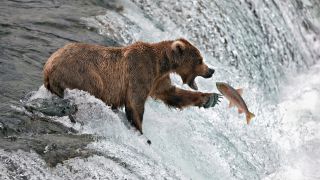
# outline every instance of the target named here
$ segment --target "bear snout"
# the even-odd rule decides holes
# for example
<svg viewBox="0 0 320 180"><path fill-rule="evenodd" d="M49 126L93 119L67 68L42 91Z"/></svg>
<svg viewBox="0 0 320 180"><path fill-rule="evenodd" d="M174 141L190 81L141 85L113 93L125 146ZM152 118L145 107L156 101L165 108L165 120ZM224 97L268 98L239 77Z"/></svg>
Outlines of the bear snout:
<svg viewBox="0 0 320 180"><path fill-rule="evenodd" d="M207 78L211 78L213 75L215 71L214 69L208 68L208 72L202 77Z"/></svg>

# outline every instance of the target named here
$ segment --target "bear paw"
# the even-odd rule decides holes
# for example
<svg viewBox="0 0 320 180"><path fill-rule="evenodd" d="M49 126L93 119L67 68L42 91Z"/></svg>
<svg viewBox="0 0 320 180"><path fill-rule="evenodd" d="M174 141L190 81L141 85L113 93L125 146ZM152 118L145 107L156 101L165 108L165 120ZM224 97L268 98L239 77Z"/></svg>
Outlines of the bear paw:
<svg viewBox="0 0 320 180"><path fill-rule="evenodd" d="M221 99L222 95L215 93L213 93L209 98L207 102L203 105L204 108L208 108L213 107L220 102L220 97Z"/></svg>

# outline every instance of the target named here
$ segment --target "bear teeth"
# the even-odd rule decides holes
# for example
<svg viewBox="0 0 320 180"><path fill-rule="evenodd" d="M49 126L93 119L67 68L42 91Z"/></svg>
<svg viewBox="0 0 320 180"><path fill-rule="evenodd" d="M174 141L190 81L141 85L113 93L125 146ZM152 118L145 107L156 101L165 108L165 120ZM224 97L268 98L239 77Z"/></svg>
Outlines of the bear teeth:
<svg viewBox="0 0 320 180"><path fill-rule="evenodd" d="M195 90L198 90L198 87L194 80L189 83L189 87L190 87Z"/></svg>

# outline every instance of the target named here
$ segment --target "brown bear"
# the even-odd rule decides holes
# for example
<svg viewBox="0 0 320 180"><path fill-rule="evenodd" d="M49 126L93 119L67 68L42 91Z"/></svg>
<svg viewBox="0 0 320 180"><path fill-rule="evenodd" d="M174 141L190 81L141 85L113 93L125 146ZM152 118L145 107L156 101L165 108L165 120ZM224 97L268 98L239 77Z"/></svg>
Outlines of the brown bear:
<svg viewBox="0 0 320 180"><path fill-rule="evenodd" d="M189 91L178 88L172 85L170 79L169 74L174 72L181 76L182 80L192 88L197 90L195 79L198 75L208 79L213 75L214 70L209 68L203 61L203 59L198 49L186 40L181 38L181 39L165 41L155 43L137 42L131 45L123 47L108 47L97 45L78 43L70 43L53 53L44 66L44 86L53 93L63 98L65 88L74 89L78 89L86 91L98 98L113 108L125 106L126 117L142 134L142 123L145 103L148 96L161 100L169 106L177 107L181 109L188 106L209 107L214 106L219 98L216 93L206 93Z"/></svg>

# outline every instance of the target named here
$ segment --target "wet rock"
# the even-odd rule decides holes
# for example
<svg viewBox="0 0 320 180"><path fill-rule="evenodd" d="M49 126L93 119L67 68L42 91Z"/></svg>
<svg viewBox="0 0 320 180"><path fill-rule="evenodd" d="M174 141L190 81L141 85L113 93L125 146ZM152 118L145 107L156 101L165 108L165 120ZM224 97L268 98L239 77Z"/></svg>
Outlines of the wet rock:
<svg viewBox="0 0 320 180"><path fill-rule="evenodd" d="M87 144L94 140L93 136L89 135L62 134L40 134L38 135L32 135L30 136L24 135L17 137L13 141L11 137L0 138L0 148L6 151L13 151L22 150L28 152L31 150L33 150L39 154L47 162L49 166L54 166L58 164L56 163L61 163L65 160L79 156L83 157L87 157L94 154L98 154L98 152L86 148Z"/></svg>
<svg viewBox="0 0 320 180"><path fill-rule="evenodd" d="M48 99L42 99L40 98L25 102L24 106L26 109L27 110L31 112L37 111L49 116L59 116L57 117L67 116L73 114L77 112L77 107L71 100L59 98L60 97L53 96L52 98Z"/></svg>
<svg viewBox="0 0 320 180"><path fill-rule="evenodd" d="M51 99L37 99L29 101L25 99L26 104L21 104L21 107L16 107L7 112L6 115L0 118L0 149L11 152L13 151L22 150L27 152L34 151L38 153L46 161L49 166L54 166L58 163L61 163L65 160L76 157L87 157L93 154L98 154L95 151L86 149L87 144L93 141L94 137L91 135L78 135L75 129L67 127L44 114L48 114L58 116L63 116L75 112L76 109L71 101L58 98L53 98ZM37 112L41 112L42 114L36 113ZM26 107L25 110L22 106Z"/></svg>
<svg viewBox="0 0 320 180"><path fill-rule="evenodd" d="M22 150L28 152L32 150L38 153L47 162L49 166L54 166L58 163L61 163L65 160L76 157L87 157L93 154L98 154L95 151L86 149L87 144L94 140L94 136L85 134L86 135L78 135L75 129L67 127L60 123L55 121L51 118L46 116L39 116L36 114L26 113L19 111L12 110L7 117L0 119L0 149L11 152L13 151ZM16 121L9 121L13 119Z"/></svg>

